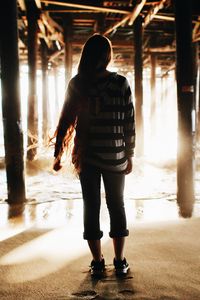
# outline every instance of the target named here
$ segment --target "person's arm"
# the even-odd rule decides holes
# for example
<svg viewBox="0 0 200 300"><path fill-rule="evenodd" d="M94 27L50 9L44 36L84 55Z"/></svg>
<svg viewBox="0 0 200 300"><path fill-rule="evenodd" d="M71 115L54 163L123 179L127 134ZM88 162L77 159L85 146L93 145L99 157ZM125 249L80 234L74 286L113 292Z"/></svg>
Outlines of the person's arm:
<svg viewBox="0 0 200 300"><path fill-rule="evenodd" d="M126 79L125 99L126 104L125 111L124 129L125 149L126 155L128 162L127 167L125 172L127 174L131 173L133 165L132 157L134 156L135 140L135 125L134 108L132 98L131 90L127 80Z"/></svg>
<svg viewBox="0 0 200 300"><path fill-rule="evenodd" d="M56 172L57 171L61 169L61 165L60 162L63 151L63 141L67 131L70 126L71 125L75 123L76 115L77 111L75 93L74 94L73 84L71 80L70 82L65 95L65 99L61 113L57 128L56 135L56 139L54 155L55 160L54 161L53 168Z"/></svg>

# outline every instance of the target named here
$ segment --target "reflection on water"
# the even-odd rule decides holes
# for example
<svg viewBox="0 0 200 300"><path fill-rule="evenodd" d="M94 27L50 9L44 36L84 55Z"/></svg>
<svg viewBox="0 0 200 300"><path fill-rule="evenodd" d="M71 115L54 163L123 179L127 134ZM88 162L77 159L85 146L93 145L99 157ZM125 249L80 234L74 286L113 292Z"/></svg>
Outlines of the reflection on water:
<svg viewBox="0 0 200 300"><path fill-rule="evenodd" d="M42 171L26 176L27 196L27 202L24 207L13 208L9 208L5 201L6 197L6 181L4 172L1 169L1 180L4 184L0 192L0 226L6 230L1 232L0 239L4 239L7 236L16 234L24 229L34 226L44 228L61 226L65 225L82 230L82 210L81 191L79 181L72 173L64 171L57 174L54 174L49 167ZM144 222L153 221L170 220L179 218L178 208L176 202L176 174L173 166L162 168L156 166L149 163L145 163L140 160L135 160L133 173L126 177L125 196L125 203L127 214L128 223L134 226L134 222ZM109 220L108 214L105 202L104 191L102 187L102 209L101 211L102 229L108 232ZM193 216L200 216L200 197L199 191L196 187L196 202L194 207ZM198 183L200 179L199 172L196 177L196 186L198 187ZM17 216L17 209L21 210L22 213Z"/></svg>

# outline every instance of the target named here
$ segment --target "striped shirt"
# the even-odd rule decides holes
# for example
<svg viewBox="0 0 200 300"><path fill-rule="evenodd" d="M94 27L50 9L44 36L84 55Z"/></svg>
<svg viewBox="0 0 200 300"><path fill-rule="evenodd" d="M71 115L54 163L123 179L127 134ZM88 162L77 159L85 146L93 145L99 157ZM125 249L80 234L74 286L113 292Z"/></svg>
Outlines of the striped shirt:
<svg viewBox="0 0 200 300"><path fill-rule="evenodd" d="M70 118L73 119L77 116L76 136L75 140L78 144L81 139L82 130L86 136L86 145L84 153L83 161L111 171L125 171L127 164L127 158L132 157L134 153L135 141L135 134L134 111L130 86L126 78L123 76L116 73L110 73L108 76L96 79L87 89L87 96L85 102L82 101L83 108L77 113L74 111L77 104L72 105L72 104L81 100L77 93L80 89L80 79L79 75L75 76L70 82L66 99L63 110L65 111L63 120L65 120L65 126L61 129L62 126L58 127L58 135L61 131L65 132L71 123ZM57 144L59 139L57 138Z"/></svg>

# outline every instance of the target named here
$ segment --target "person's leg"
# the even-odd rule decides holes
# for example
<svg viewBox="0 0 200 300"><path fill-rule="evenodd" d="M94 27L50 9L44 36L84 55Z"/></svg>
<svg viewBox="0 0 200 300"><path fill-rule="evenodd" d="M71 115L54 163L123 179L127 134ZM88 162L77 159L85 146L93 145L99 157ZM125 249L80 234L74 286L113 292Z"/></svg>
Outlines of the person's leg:
<svg viewBox="0 0 200 300"><path fill-rule="evenodd" d="M100 240L103 234L100 228L99 215L100 217L100 207L101 201L100 194L101 174L98 168L88 165L84 165L81 173L80 174L80 179L82 191L84 210L83 208L84 216L84 237L87 241L94 261L98 262L102 260L101 246L101 242Z"/></svg>
<svg viewBox="0 0 200 300"><path fill-rule="evenodd" d="M123 260L124 258L124 251L125 241L125 237L117 237L113 238L113 243L115 256L115 260Z"/></svg>
<svg viewBox="0 0 200 300"><path fill-rule="evenodd" d="M101 240L89 240L87 241L92 255L94 261L97 262L101 261L102 260L101 245Z"/></svg>
<svg viewBox="0 0 200 300"><path fill-rule="evenodd" d="M103 177L105 189L107 206L109 211L110 217L110 225L111 229L110 232L110 236L113 240L114 251L115 255L114 259L114 263L116 270L119 274L126 273L129 267L124 256L125 237L128 236L129 232L127 228L126 216L125 212L124 201L124 193L125 175L122 173L114 173L105 171L103 173Z"/></svg>
<svg viewBox="0 0 200 300"><path fill-rule="evenodd" d="M108 209L110 217L110 237L113 238L119 238L127 236L128 234L126 216L124 204L124 194L125 178L125 174L123 173L116 173L107 171L103 171L102 173L105 190L106 200L106 202Z"/></svg>

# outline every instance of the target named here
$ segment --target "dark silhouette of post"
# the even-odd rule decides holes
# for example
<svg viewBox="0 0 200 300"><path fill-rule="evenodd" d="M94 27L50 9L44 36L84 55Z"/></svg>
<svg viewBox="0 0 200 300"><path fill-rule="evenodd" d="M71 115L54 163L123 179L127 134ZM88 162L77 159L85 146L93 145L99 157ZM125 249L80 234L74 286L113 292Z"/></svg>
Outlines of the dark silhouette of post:
<svg viewBox="0 0 200 300"><path fill-rule="evenodd" d="M94 32L101 34L103 34L105 30L105 14L101 13L99 13L94 27ZM103 3L102 4L103 6Z"/></svg>
<svg viewBox="0 0 200 300"><path fill-rule="evenodd" d="M64 22L64 44L65 42L64 51L64 57L65 75L65 79L66 85L68 84L72 76L72 66L73 60L72 62L73 57L72 48L72 39L71 41L72 35L72 20L70 16L68 16L68 17Z"/></svg>
<svg viewBox="0 0 200 300"><path fill-rule="evenodd" d="M198 87L198 91L197 89L198 97L198 108L199 108L197 117L198 119L198 127L197 131L198 129L197 138L199 143L200 141L200 60L198 64L198 68L199 72L198 70L199 78L198 76L199 84L197 85Z"/></svg>
<svg viewBox="0 0 200 300"><path fill-rule="evenodd" d="M194 107L194 70L192 50L192 1L185 1L183 6L182 0L176 0L175 3L176 44L176 52L177 56L176 65L177 90L178 102L178 141L177 164L177 200L180 210L180 214L184 217L189 217L192 215L194 199L194 150L193 139L192 116L192 111Z"/></svg>
<svg viewBox="0 0 200 300"><path fill-rule="evenodd" d="M16 0L10 0L5 2L0 14L1 22L1 37L0 51L1 69L2 93L2 110L3 118L4 136L5 158L7 180L8 200L7 200L9 204L20 204L25 202L25 183L24 178L23 141L23 137L21 119L20 102L19 79L19 68L18 45L17 11L17 7Z"/></svg>
<svg viewBox="0 0 200 300"><path fill-rule="evenodd" d="M151 57L151 77L150 81L151 87L151 102L150 119L151 137L153 137L155 133L156 127L156 122L155 124L156 117L155 119L156 107L156 55L153 53L152 52L150 59Z"/></svg>
<svg viewBox="0 0 200 300"><path fill-rule="evenodd" d="M38 110L37 106L36 83L37 59L37 32L38 28L37 25L38 11L35 4L35 1L30 0L26 0L27 17L28 23L28 58L29 80L29 84L28 107L28 118L27 122L28 134L28 143L27 160L33 160L37 152L38 134Z"/></svg>
<svg viewBox="0 0 200 300"><path fill-rule="evenodd" d="M142 55L143 51L142 42L143 32L142 23L142 19L141 17L137 17L135 21L133 26L134 34L134 49L135 53L134 57L134 61L135 83L135 96L136 104L135 102L136 124L136 155L138 156L142 156L144 151L144 140L143 109L143 60Z"/></svg>
<svg viewBox="0 0 200 300"><path fill-rule="evenodd" d="M200 102L199 95L199 85L198 81L200 77L199 76L199 47L198 42L196 42L193 44L193 48L194 66L194 86L195 110L195 143L199 143L200 139L200 105L199 100Z"/></svg>
<svg viewBox="0 0 200 300"><path fill-rule="evenodd" d="M41 56L42 76L42 134L43 144L46 145L48 140L49 121L48 114L49 116L48 109L48 65L47 46L44 40L42 38L40 48L41 52Z"/></svg>

